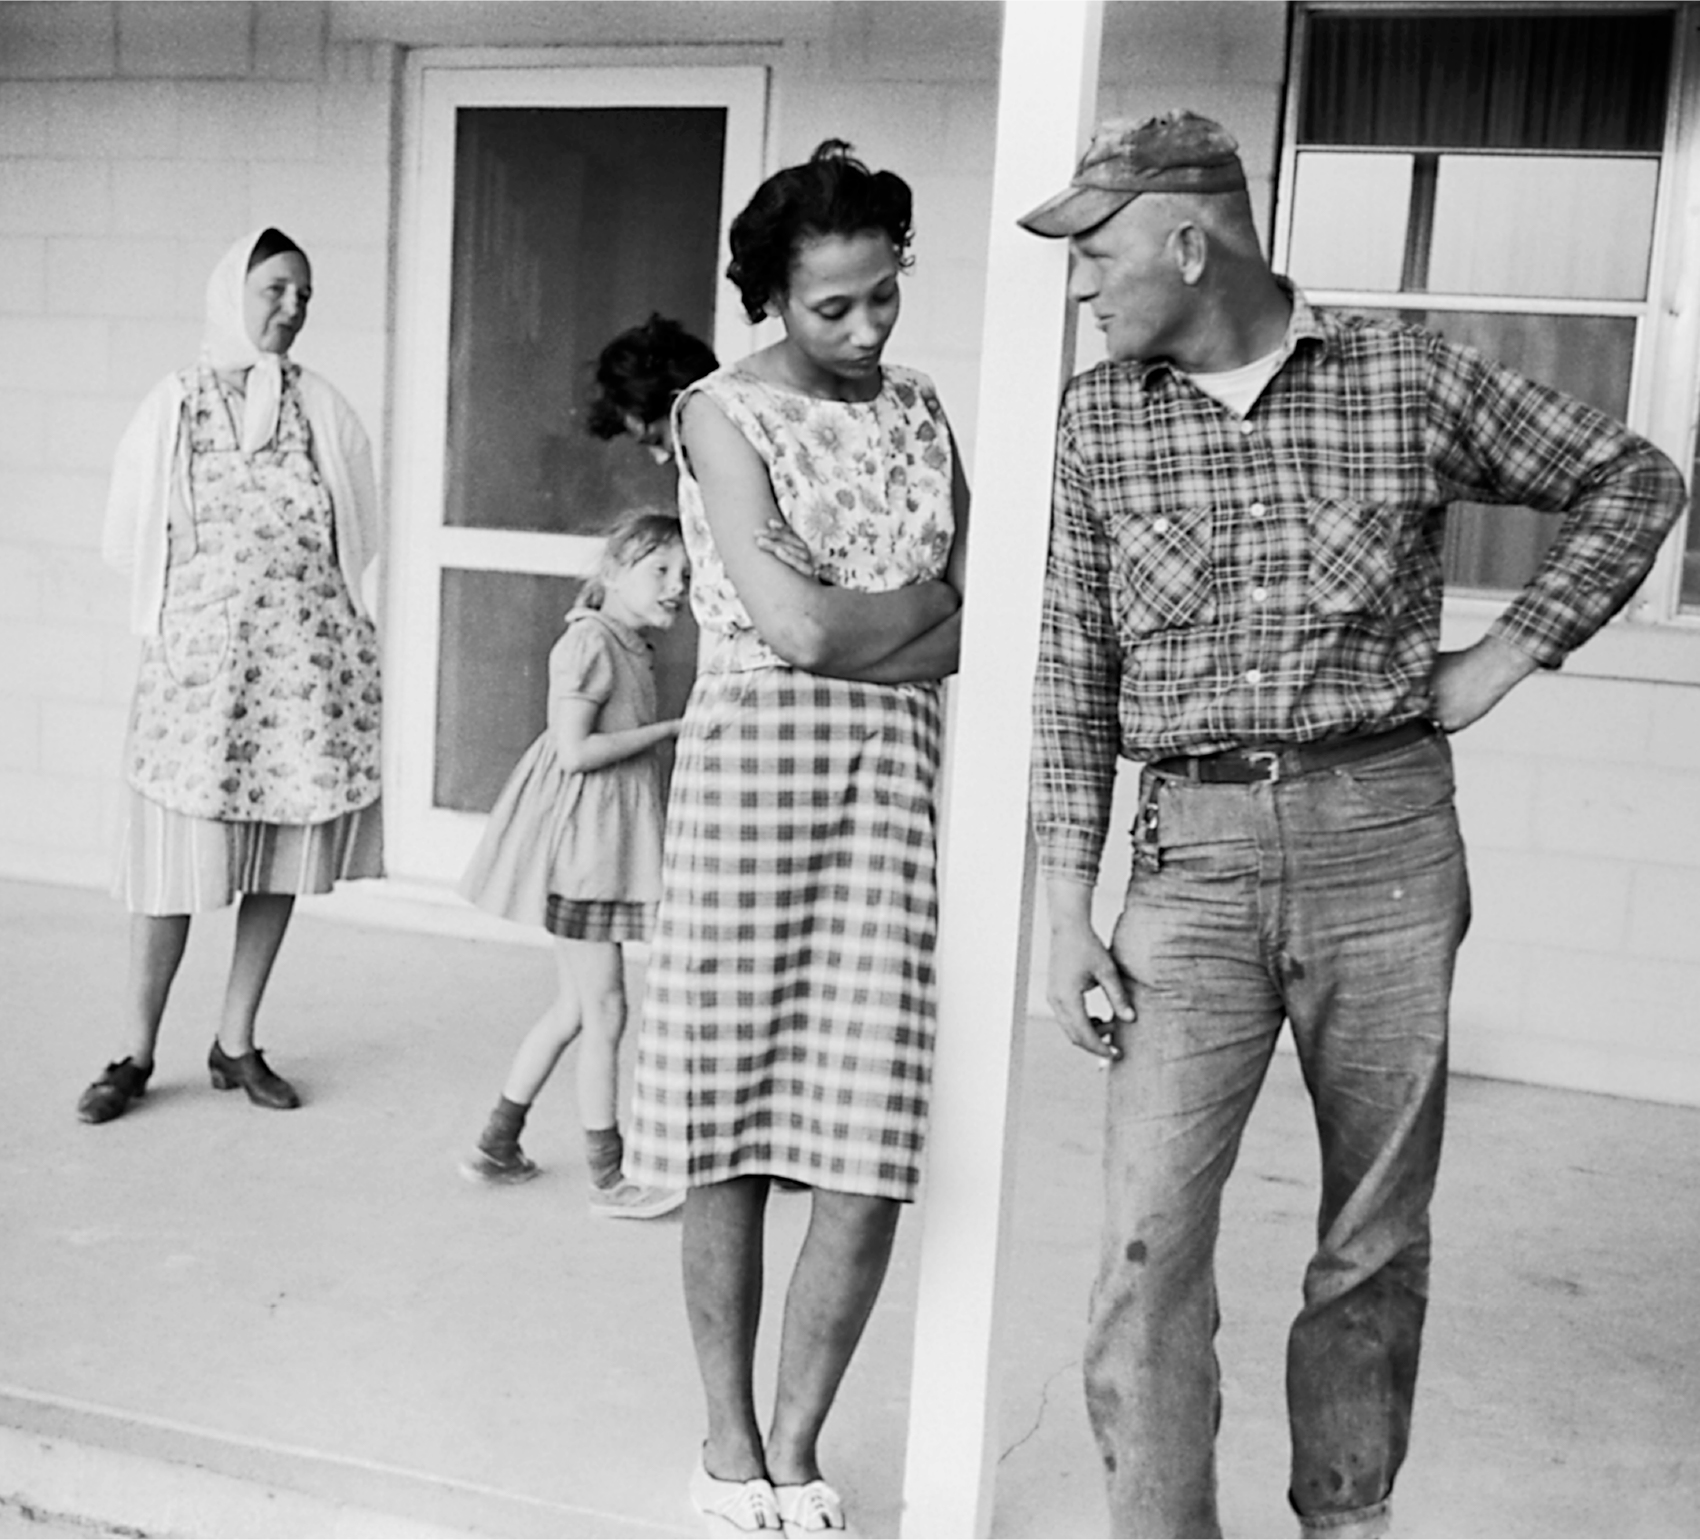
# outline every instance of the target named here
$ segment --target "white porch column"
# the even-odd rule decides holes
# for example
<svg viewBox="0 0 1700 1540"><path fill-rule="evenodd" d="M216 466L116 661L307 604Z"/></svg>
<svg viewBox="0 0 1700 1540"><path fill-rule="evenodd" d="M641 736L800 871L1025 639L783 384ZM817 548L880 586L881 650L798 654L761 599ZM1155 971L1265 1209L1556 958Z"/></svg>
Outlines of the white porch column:
<svg viewBox="0 0 1700 1540"><path fill-rule="evenodd" d="M979 409L961 673L956 681L946 794L939 947L940 1015L923 1220L902 1532L907 1538L989 1535L998 1449L997 1305L1013 1171L1032 903L1027 831L1029 697L1036 656L1047 533L1056 402L1073 352L1073 309L1065 303L1067 245L1020 232L1013 220L1064 184L1086 137L1095 100L1102 0L1007 0L1004 15L987 289L980 358Z"/></svg>

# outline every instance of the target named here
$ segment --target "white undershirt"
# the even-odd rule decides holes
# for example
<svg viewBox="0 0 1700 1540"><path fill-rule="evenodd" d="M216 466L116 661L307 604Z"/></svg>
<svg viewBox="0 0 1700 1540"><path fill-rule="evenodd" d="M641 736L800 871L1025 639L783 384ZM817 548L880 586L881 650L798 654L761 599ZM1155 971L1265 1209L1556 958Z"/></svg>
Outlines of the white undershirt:
<svg viewBox="0 0 1700 1540"><path fill-rule="evenodd" d="M1279 367L1288 350L1284 340L1275 350L1238 368L1217 372L1194 372L1187 376L1199 389L1215 398L1241 418L1247 414Z"/></svg>

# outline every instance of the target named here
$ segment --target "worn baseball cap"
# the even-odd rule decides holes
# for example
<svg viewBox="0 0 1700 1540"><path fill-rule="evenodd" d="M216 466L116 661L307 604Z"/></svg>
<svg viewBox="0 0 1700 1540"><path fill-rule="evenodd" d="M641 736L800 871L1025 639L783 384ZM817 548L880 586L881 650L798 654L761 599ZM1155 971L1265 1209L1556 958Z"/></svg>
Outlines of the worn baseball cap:
<svg viewBox="0 0 1700 1540"><path fill-rule="evenodd" d="M1016 221L1022 227L1040 236L1052 238L1079 235L1103 222L1135 198L1149 192L1223 193L1245 188L1246 182L1236 140L1214 121L1183 109L1139 120L1113 119L1100 123L1068 187Z"/></svg>

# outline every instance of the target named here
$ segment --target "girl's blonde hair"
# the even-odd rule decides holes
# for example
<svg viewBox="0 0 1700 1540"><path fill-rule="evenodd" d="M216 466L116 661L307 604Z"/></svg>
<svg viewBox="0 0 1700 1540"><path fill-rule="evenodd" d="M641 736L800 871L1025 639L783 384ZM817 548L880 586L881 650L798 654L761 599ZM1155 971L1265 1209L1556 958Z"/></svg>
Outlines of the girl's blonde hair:
<svg viewBox="0 0 1700 1540"><path fill-rule="evenodd" d="M676 514L663 510L640 508L624 513L608 532L600 560L581 590L578 600L579 607L599 609L606 594L607 581L618 571L632 567L657 549L683 543L682 528Z"/></svg>

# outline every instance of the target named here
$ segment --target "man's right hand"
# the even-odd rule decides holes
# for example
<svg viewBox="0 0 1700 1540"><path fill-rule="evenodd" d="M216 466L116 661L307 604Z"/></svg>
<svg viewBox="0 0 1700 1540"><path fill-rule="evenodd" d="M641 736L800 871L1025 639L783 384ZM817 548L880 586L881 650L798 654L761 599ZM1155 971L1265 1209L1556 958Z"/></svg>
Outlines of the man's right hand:
<svg viewBox="0 0 1700 1540"><path fill-rule="evenodd" d="M1123 977L1112 956L1093 928L1090 914L1092 890L1088 885L1055 878L1046 888L1050 916L1050 936L1047 1000L1066 1036L1076 1047L1107 1062L1120 1056L1114 1028L1135 1018ZM1111 1023L1092 1020L1086 1008L1085 998L1094 988L1102 990L1115 1017Z"/></svg>

